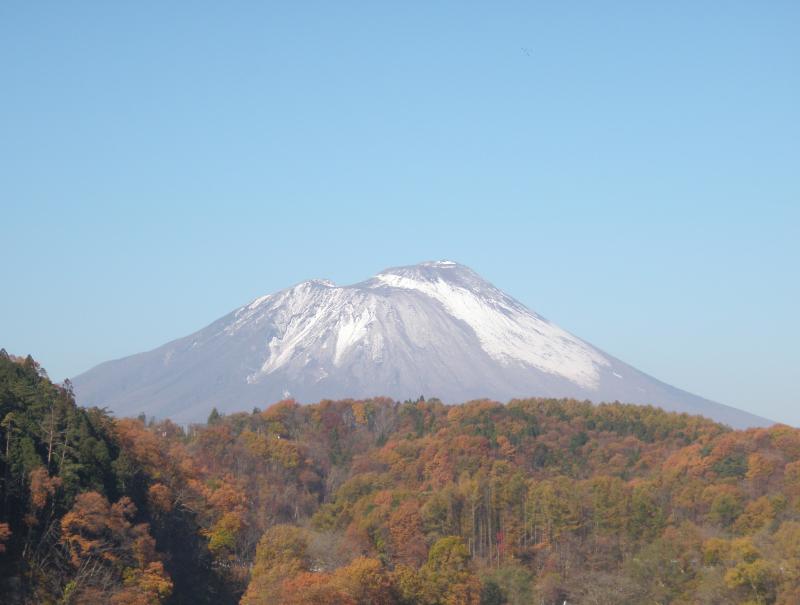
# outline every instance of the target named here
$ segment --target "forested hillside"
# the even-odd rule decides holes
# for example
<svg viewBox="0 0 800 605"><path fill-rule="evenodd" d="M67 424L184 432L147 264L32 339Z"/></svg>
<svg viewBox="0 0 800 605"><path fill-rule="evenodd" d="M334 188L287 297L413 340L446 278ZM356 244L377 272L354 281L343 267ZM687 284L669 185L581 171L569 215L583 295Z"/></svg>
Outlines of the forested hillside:
<svg viewBox="0 0 800 605"><path fill-rule="evenodd" d="M434 400L399 403L387 399L331 401L305 406L286 400L262 410L224 416L212 412L207 425L186 428L145 418L114 420L101 410L77 408L68 387L53 386L33 360L0 355L0 430L2 490L0 593L8 603L289 603L409 605L503 604L778 603L785 605L800 603L800 431L786 426L736 432L702 418L666 413L652 407L536 399L500 404L483 400L450 407Z"/></svg>
<svg viewBox="0 0 800 605"><path fill-rule="evenodd" d="M0 504L0 603L84 603L124 605L159 603L216 603L235 602L215 569L195 512L177 501L180 487L173 483L169 499L158 498L166 491L160 478L176 476L167 464L159 468L144 463L125 439L126 421L115 421L104 410L76 407L69 385L55 386L32 358L15 358L0 350ZM155 434L142 432L146 439L155 440Z"/></svg>

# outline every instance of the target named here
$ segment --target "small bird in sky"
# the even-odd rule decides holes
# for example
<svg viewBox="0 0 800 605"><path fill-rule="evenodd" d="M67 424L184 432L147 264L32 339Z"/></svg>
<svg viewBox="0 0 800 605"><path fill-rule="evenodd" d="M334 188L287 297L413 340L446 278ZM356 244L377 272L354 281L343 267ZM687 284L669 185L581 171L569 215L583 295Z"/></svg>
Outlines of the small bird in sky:
<svg viewBox="0 0 800 605"><path fill-rule="evenodd" d="M531 56L531 53L529 48L525 47L521 47L521 52L526 56Z"/></svg>

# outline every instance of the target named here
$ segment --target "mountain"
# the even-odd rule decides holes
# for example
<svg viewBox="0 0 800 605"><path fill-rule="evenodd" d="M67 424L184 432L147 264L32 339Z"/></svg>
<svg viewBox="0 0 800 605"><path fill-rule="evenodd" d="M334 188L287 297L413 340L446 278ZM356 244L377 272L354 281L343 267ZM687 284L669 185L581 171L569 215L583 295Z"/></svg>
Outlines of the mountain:
<svg viewBox="0 0 800 605"><path fill-rule="evenodd" d="M654 379L549 322L486 281L470 269L449 260L388 269L363 282L344 287L325 280L313 280L258 298L199 331L144 353L101 364L72 380L81 404L107 406L119 415L148 414L183 422L204 421L213 405L221 411L240 411L290 397L306 403L326 398L389 396L400 400L425 395L456 402L485 397L502 400L518 397L543 396L653 404L668 410L699 414L739 428L772 424L766 419L693 395Z"/></svg>

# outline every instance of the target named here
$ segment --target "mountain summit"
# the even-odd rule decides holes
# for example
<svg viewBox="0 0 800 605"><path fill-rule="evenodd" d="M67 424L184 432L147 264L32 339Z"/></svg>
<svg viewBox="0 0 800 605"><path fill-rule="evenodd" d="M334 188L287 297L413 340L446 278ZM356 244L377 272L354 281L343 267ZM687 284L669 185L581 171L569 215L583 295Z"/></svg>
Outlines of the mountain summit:
<svg viewBox="0 0 800 605"><path fill-rule="evenodd" d="M538 396L654 404L670 410L700 414L738 428L771 424L767 420L669 386L608 355L543 318L497 288L466 267L450 260L387 269L364 282L343 287L326 280L311 280L255 300L193 334L144 353L104 363L75 378L73 384L81 404L108 406L119 415L147 414L182 421L203 421L213 405L222 411L239 411L290 397L306 402L322 399L384 395L403 400L425 394L451 403L485 397L497 399Z"/></svg>

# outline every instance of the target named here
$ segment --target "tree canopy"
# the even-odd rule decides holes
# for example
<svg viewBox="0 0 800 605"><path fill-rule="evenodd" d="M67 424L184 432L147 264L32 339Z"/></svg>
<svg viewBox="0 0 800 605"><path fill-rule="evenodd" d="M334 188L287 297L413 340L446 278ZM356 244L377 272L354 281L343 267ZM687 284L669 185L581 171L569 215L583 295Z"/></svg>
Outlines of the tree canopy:
<svg viewBox="0 0 800 605"><path fill-rule="evenodd" d="M0 355L0 435L3 509L0 518L0 590L16 592L25 603L78 603L88 601L123 603L321 603L397 605L564 603L798 603L800 592L800 431L784 425L738 432L705 419L642 406L545 399L516 400L506 404L482 400L449 407L434 399L398 402L387 399L324 401L304 407L289 399L248 413L210 416L208 424L185 427L145 418L116 420L103 410L78 408L68 385L54 386L33 360Z"/></svg>

